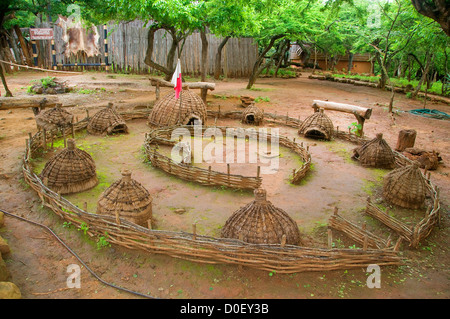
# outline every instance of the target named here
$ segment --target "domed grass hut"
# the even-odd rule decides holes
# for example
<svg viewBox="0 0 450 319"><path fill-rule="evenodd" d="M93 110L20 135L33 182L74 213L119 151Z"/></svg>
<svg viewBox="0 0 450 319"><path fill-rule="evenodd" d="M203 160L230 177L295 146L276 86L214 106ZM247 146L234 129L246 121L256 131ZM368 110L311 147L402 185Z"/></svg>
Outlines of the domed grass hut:
<svg viewBox="0 0 450 319"><path fill-rule="evenodd" d="M96 166L94 160L86 151L76 148L74 139L67 139L67 147L56 154L46 163L40 175L45 185L54 191L60 194L67 194L81 192L90 189L98 184L98 179L96 173Z"/></svg>
<svg viewBox="0 0 450 319"><path fill-rule="evenodd" d="M152 198L149 192L137 181L131 178L132 172L126 169L122 171L122 178L115 182L100 195L97 206L97 212L98 214L115 216L116 218L121 217L140 226L151 228L152 210Z"/></svg>
<svg viewBox="0 0 450 319"><path fill-rule="evenodd" d="M112 103L108 103L108 106L96 113L90 120L87 127L87 131L91 134L96 135L101 135L105 134L109 135L117 133L128 133L128 128L125 121L115 110Z"/></svg>
<svg viewBox="0 0 450 319"><path fill-rule="evenodd" d="M360 147L355 149L352 157L360 162L362 166L379 168L383 168L390 169L395 168L395 154L387 143L383 138L383 134L378 133L375 138L365 143Z"/></svg>
<svg viewBox="0 0 450 319"><path fill-rule="evenodd" d="M40 113L35 117L36 123L39 129L42 129L48 131L52 131L58 129L63 129L72 126L74 118L73 114L62 108L62 104L57 104L56 106L50 109L44 111Z"/></svg>
<svg viewBox="0 0 450 319"><path fill-rule="evenodd" d="M384 178L383 191L383 197L390 203L404 208L415 209L423 208L427 191L427 187L425 179L419 168L420 164L416 161L411 165L405 166L394 170L388 173Z"/></svg>
<svg viewBox="0 0 450 319"><path fill-rule="evenodd" d="M310 116L305 119L300 126L298 133L302 134L306 137L310 138L326 140L330 140L333 136L334 131L334 127L333 123L329 117L325 114L323 109L320 109L319 112L316 112Z"/></svg>
<svg viewBox="0 0 450 319"><path fill-rule="evenodd" d="M263 111L258 108L254 103L253 103L248 106L245 109L242 114L241 121L242 123L247 124L258 125L262 124L262 123L264 119L264 115Z"/></svg>
<svg viewBox="0 0 450 319"><path fill-rule="evenodd" d="M222 237L227 238L241 239L242 241L255 244L281 244L283 235L286 237L286 244L295 245L300 245L300 233L296 222L283 210L274 206L271 202L266 199L266 192L263 188L254 190L255 200L244 207L234 212L230 218L226 222L222 230Z"/></svg>
<svg viewBox="0 0 450 319"><path fill-rule="evenodd" d="M149 116L148 121L150 125L159 127L177 125L194 125L196 120L205 125L207 118L207 111L206 106L202 99L196 94L188 89L182 90L178 99L175 98L175 93L174 91L166 95L156 102Z"/></svg>

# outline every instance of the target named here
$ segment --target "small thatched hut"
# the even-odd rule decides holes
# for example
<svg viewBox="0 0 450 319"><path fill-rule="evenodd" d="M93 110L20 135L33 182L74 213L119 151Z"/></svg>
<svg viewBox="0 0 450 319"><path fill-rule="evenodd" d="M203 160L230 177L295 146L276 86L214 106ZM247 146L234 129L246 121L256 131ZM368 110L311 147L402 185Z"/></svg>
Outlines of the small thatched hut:
<svg viewBox="0 0 450 319"><path fill-rule="evenodd" d="M425 179L419 168L420 163L416 161L413 164L393 170L386 175L384 179L383 192L383 197L390 203L404 208L417 209L423 207L427 191L427 188Z"/></svg>
<svg viewBox="0 0 450 319"><path fill-rule="evenodd" d="M152 198L147 190L137 181L131 178L131 171L127 170L123 170L121 179L115 182L100 195L97 206L97 213L99 214L115 216L117 219L120 217L141 226L151 228L152 208Z"/></svg>
<svg viewBox="0 0 450 319"><path fill-rule="evenodd" d="M148 121L150 125L162 127L162 126L183 125L193 125L197 121L205 125L207 118L207 111L206 106L202 99L196 94L188 89L183 89L180 94L180 98L176 99L174 91L166 95L156 102L149 116Z"/></svg>
<svg viewBox="0 0 450 319"><path fill-rule="evenodd" d="M310 116L305 119L300 126L298 133L302 134L306 137L325 140L330 140L333 136L334 131L334 127L332 122L330 118L325 114L323 109L320 109L319 112L316 112Z"/></svg>
<svg viewBox="0 0 450 319"><path fill-rule="evenodd" d="M61 104L57 104L56 106L50 109L44 111L40 113L35 117L36 123L39 129L43 129L47 131L52 131L58 129L63 129L71 126L73 123L74 115L67 111L68 110L63 109Z"/></svg>
<svg viewBox="0 0 450 319"><path fill-rule="evenodd" d="M240 239L245 242L257 244L280 244L284 235L286 238L286 244L296 245L300 245L300 233L296 222L283 210L274 206L271 202L266 199L266 191L263 189L255 189L255 200L244 207L234 212L230 218L226 222L222 230L222 237L229 238Z"/></svg>
<svg viewBox="0 0 450 319"><path fill-rule="evenodd" d="M88 153L75 147L75 141L72 139L67 139L67 147L59 152L50 159L46 164L40 175L45 185L54 191L60 194L65 194L81 192L89 189L97 185L98 181L96 173L96 166L94 161Z"/></svg>
<svg viewBox="0 0 450 319"><path fill-rule="evenodd" d="M385 168L390 169L395 167L395 156L391 148L383 138L383 134L378 133L375 138L363 144L361 147L354 149L354 153L352 157L360 162L362 166L381 168Z"/></svg>
<svg viewBox="0 0 450 319"><path fill-rule="evenodd" d="M254 103L253 103L248 106L245 109L242 114L241 121L242 123L249 124L258 125L262 124L262 123L264 119L264 115L263 111L258 108Z"/></svg>
<svg viewBox="0 0 450 319"><path fill-rule="evenodd" d="M97 135L120 133L128 133L128 128L125 121L115 110L112 103L108 103L108 106L96 113L89 121L87 128L87 130L90 134Z"/></svg>

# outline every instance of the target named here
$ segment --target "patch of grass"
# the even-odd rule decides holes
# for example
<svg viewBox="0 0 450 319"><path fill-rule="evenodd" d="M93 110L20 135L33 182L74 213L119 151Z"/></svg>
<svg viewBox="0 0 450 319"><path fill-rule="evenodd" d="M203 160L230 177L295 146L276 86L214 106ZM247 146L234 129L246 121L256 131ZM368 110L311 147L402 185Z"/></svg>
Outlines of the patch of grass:
<svg viewBox="0 0 450 319"><path fill-rule="evenodd" d="M259 97L255 98L255 103L264 102L270 102L270 98L269 97L265 97L257 96Z"/></svg>

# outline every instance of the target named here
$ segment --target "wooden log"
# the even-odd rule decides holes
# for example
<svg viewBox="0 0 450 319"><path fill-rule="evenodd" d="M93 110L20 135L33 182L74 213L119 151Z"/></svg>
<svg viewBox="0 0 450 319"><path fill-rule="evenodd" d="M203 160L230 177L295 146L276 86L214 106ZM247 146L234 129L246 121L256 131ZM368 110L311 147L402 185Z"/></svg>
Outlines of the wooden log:
<svg viewBox="0 0 450 319"><path fill-rule="evenodd" d="M205 82L183 82L182 85L183 88L196 89L200 89L215 90L215 83ZM156 78L152 77L149 77L152 86L156 86L159 82L159 87L169 87L173 88L174 86L171 82Z"/></svg>
<svg viewBox="0 0 450 319"><path fill-rule="evenodd" d="M349 113L354 114L355 116L357 115L365 119L370 119L372 113L372 109L370 108L366 108L359 106L352 105L340 103L331 102L327 101L314 100L313 103L312 107L314 108L317 113L321 107L322 108L326 110L329 110Z"/></svg>
<svg viewBox="0 0 450 319"><path fill-rule="evenodd" d="M417 134L416 130L411 129L409 130L401 130L398 137L397 144L395 150L401 152L403 152L406 148L410 148L414 147Z"/></svg>
<svg viewBox="0 0 450 319"><path fill-rule="evenodd" d="M19 96L17 97L0 97L0 110L14 109L21 108L28 108L33 107L31 108L53 107L60 102L57 96L47 96L43 97L41 96L37 96L23 97Z"/></svg>

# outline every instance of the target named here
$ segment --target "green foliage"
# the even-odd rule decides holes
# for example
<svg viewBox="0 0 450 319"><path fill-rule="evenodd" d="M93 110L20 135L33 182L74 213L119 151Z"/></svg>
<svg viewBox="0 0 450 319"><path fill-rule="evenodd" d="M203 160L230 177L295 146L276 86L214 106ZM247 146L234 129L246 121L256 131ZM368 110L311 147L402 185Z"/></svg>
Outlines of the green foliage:
<svg viewBox="0 0 450 319"><path fill-rule="evenodd" d="M47 77L41 78L40 81L43 88L48 88L56 86L56 85L55 81L54 83L55 77L51 77L49 76Z"/></svg>
<svg viewBox="0 0 450 319"><path fill-rule="evenodd" d="M359 136L361 135L362 125L357 123L358 122L354 122L352 123L347 127L352 131L350 132L354 133L354 134Z"/></svg>
<svg viewBox="0 0 450 319"><path fill-rule="evenodd" d="M98 237L97 246L97 250L100 250L107 247L111 247L111 245L107 239L109 238L109 236L108 232L105 231L104 236L100 236Z"/></svg>

